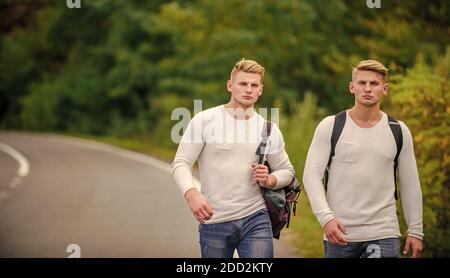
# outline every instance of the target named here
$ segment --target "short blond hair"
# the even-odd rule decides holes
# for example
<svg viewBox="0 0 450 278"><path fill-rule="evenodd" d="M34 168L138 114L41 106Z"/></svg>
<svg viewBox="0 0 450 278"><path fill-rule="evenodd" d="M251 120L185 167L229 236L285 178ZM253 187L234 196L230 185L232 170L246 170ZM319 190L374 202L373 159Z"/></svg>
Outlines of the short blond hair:
<svg viewBox="0 0 450 278"><path fill-rule="evenodd" d="M352 80L354 80L358 71L359 70L372 71L381 74L383 77L383 81L386 82L387 80L388 73L388 69L381 63L377 61L373 60L363 60L359 62L357 66L353 68L352 75Z"/></svg>
<svg viewBox="0 0 450 278"><path fill-rule="evenodd" d="M256 73L260 75L261 77L261 85L263 82L265 70L263 66L252 60L248 60L244 58L241 59L241 60L236 63L231 72L230 77L230 81L236 73L240 71L250 73Z"/></svg>

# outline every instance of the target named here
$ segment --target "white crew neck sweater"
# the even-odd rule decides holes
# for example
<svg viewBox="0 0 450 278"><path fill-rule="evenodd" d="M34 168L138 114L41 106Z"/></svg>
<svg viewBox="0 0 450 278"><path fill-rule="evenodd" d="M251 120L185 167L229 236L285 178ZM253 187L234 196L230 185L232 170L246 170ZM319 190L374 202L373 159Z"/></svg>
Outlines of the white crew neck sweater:
<svg viewBox="0 0 450 278"><path fill-rule="evenodd" d="M393 169L396 150L396 144L385 113L377 124L370 128L361 128L352 120L347 111L345 126L337 143L329 174L328 189L326 193L321 181L327 164L331 147L330 140L335 116L326 117L317 127L306 160L303 178L303 182L313 211L322 227L333 218L339 219L344 225L347 231L346 240L352 242L366 241L401 236L396 211L396 201L394 197L394 174ZM408 228L407 234L422 239L423 235L422 218L422 197L418 173L413 148L412 136L408 128L403 122L399 122L403 133L403 145L399 158L399 186L405 218Z"/></svg>
<svg viewBox="0 0 450 278"><path fill-rule="evenodd" d="M265 207L259 186L252 179L251 163L258 163L257 148L262 139L261 134L265 121L263 117L255 112L249 120L237 120L230 116L223 105L200 112L194 116L187 128L180 143L172 165L172 173L176 183L184 194L188 190L193 187L192 168L197 159L199 164L201 187L201 192L207 199L214 211L213 217L205 224L218 223L243 218ZM284 149L284 143L282 135L278 127L274 123L268 144L267 159L272 169L272 173L277 179L276 189L288 185L294 175L294 170Z"/></svg>

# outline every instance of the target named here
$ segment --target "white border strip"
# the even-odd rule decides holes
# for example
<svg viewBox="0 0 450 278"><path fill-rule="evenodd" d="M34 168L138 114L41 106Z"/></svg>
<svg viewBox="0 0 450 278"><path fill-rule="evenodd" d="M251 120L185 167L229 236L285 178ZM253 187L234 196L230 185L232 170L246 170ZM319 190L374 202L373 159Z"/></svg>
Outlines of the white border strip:
<svg viewBox="0 0 450 278"><path fill-rule="evenodd" d="M3 151L18 161L19 165L19 168L17 173L19 177L26 177L28 174L30 169L28 160L19 152L10 146L0 142L0 150Z"/></svg>

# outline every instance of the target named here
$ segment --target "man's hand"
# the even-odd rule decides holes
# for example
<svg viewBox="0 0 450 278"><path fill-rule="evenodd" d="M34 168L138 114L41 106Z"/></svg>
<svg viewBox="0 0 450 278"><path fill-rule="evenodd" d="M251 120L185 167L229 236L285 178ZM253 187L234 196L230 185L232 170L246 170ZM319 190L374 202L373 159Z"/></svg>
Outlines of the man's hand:
<svg viewBox="0 0 450 278"><path fill-rule="evenodd" d="M407 255L407 254L411 249L412 251L412 258L418 258L421 256L422 248L423 250L422 244L422 240L412 236L407 236L403 252L403 255Z"/></svg>
<svg viewBox="0 0 450 278"><path fill-rule="evenodd" d="M275 176L273 175L269 175L269 171L267 166L262 164L253 164L251 165L252 173L252 181L255 182L259 183L259 185L265 188L270 189L274 188L277 184L277 180Z"/></svg>
<svg viewBox="0 0 450 278"><path fill-rule="evenodd" d="M325 234L328 240L331 244L346 245L347 245L347 241L344 237L346 234L344 225L338 220L338 219L334 218L327 222L323 228Z"/></svg>
<svg viewBox="0 0 450 278"><path fill-rule="evenodd" d="M213 216L213 211L206 198L198 192L195 188L192 188L185 192L185 197L187 200L190 208L194 216L197 220L199 223L203 223L208 220Z"/></svg>

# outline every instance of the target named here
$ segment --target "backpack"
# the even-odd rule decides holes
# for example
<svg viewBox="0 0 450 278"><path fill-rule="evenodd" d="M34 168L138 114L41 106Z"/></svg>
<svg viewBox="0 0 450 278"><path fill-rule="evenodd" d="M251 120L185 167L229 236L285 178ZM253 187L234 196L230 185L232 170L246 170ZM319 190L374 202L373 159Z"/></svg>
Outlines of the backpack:
<svg viewBox="0 0 450 278"><path fill-rule="evenodd" d="M284 227L288 228L290 223L291 211L296 215L296 208L297 200L299 197L301 189L298 181L294 176L289 185L276 190L272 190L260 187L261 192L265 202L270 218L273 236L275 239L279 239L281 231ZM262 136L262 140L257 149L256 154L259 155L259 159L258 163L260 164L264 163L269 169L269 174L271 171L270 166L266 160L265 162L266 148L267 142L271 132L272 123L266 120L261 136Z"/></svg>
<svg viewBox="0 0 450 278"><path fill-rule="evenodd" d="M346 111L344 110L337 114L336 114L332 132L331 139L331 149L327 166L325 170L323 183L326 191L328 182L330 165L335 154L335 148L338 140L343 130L345 124L346 118ZM402 148L403 142L403 137L401 127L398 121L388 115L388 122L396 143L397 151L394 160L394 187L395 185L394 194L395 200L399 199L398 198L397 191L397 180L398 158Z"/></svg>

